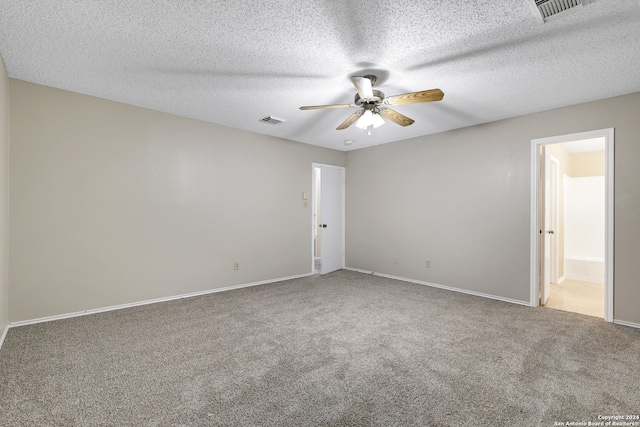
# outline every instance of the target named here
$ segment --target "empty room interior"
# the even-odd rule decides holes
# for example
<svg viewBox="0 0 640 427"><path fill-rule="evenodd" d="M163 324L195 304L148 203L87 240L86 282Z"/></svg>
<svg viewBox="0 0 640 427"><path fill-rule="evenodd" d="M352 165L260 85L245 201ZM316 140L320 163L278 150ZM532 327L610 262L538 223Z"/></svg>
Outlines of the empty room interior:
<svg viewBox="0 0 640 427"><path fill-rule="evenodd" d="M50 425L584 425L617 421L640 427L640 166L640 3L636 0L543 0L459 2L383 2L347 1L129 2L0 0L0 425Z"/></svg>

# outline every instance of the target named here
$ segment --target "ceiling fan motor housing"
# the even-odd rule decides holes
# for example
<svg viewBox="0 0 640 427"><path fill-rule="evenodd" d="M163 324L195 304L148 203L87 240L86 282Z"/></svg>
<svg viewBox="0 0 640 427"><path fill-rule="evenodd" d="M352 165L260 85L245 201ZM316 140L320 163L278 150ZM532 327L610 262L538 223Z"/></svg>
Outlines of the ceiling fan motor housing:
<svg viewBox="0 0 640 427"><path fill-rule="evenodd" d="M378 90L373 90L373 97L369 99L365 98L361 98L358 93L355 95L354 102L356 106L362 106L366 108L369 104L372 108L382 104L384 99L384 93Z"/></svg>

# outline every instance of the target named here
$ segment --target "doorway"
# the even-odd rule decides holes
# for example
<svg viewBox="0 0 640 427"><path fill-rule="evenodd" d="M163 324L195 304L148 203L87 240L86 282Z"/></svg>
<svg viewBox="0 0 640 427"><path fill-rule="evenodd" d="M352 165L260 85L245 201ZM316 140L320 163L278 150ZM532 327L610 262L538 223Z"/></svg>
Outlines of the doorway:
<svg viewBox="0 0 640 427"><path fill-rule="evenodd" d="M531 296L530 305L535 306L541 305L600 317L613 322L613 219L614 133L613 128L589 132L532 140Z"/></svg>
<svg viewBox="0 0 640 427"><path fill-rule="evenodd" d="M345 238L345 168L341 167L313 163L312 200L312 241L313 247L312 272L323 275L344 268Z"/></svg>

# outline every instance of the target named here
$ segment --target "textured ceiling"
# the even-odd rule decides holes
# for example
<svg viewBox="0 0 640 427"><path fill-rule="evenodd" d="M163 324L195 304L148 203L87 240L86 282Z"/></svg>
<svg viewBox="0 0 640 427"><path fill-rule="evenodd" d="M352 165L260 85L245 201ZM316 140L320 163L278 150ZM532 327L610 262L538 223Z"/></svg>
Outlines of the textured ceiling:
<svg viewBox="0 0 640 427"><path fill-rule="evenodd" d="M422 1L288 0L197 0L0 0L0 49L10 77L237 128L341 150L355 149L565 106L640 91L640 0L598 0L578 11L542 24L535 18L529 0ZM355 110L345 109L301 111L299 106L353 102L355 90L348 77L370 71L378 76L376 87L388 96L438 87L445 92L444 101L393 107L417 122L404 128L388 121L370 135L354 126L340 132L334 129ZM269 125L258 120L269 115L288 120L281 125ZM355 140L352 146L344 146L345 139Z"/></svg>

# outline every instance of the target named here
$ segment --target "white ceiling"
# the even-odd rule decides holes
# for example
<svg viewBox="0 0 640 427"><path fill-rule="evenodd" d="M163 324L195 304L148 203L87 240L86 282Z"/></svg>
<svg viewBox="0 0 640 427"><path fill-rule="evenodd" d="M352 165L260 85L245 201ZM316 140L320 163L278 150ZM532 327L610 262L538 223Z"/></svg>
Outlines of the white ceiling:
<svg viewBox="0 0 640 427"><path fill-rule="evenodd" d="M639 91L640 85L640 0L598 0L574 13L542 24L535 18L529 0L482 0L466 1L434 0L304 0L181 0L0 0L0 49L10 77L250 131L341 150L355 149ZM378 75L377 88L388 96L438 87L446 93L443 101L393 107L417 122L404 128L389 121L370 135L354 126L342 131L335 130L354 110L344 109L301 111L299 106L353 102L355 90L348 77L368 72ZM275 127L258 120L271 114L288 121ZM350 147L343 144L348 138L355 141Z"/></svg>

